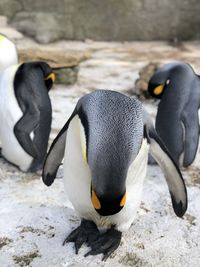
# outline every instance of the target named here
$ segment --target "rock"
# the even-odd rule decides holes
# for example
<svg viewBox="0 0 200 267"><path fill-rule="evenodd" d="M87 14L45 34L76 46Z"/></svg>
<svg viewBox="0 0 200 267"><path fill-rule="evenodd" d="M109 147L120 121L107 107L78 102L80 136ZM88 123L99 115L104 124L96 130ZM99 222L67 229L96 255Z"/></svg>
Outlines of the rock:
<svg viewBox="0 0 200 267"><path fill-rule="evenodd" d="M74 84L77 80L78 72L79 68L77 67L73 67L69 68L66 68L54 69L54 73L56 74L56 83L64 84L69 85L70 85Z"/></svg>
<svg viewBox="0 0 200 267"><path fill-rule="evenodd" d="M140 77L136 80L135 84L134 93L138 94L136 95L142 95L140 94L147 96L146 92L147 92L148 87L148 83L150 79L154 73L158 68L160 64L157 62L151 62L145 66L139 71L139 75Z"/></svg>
<svg viewBox="0 0 200 267"><path fill-rule="evenodd" d="M59 39L78 40L91 39L95 40L120 41L143 40L175 40L200 39L200 34L197 26L200 22L200 18L199 14L200 4L199 0L193 0L191 5L191 0L174 0L173 5L171 4L171 0L159 1L161 0L143 1L137 0L133 1L127 0L103 0L99 1L95 0L90 0L86 1L80 0L72 1L74 0L48 0L44 1L38 0L33 1L29 0L1 0L0 7L0 14L4 14L8 16L10 21L21 31L41 43L53 42ZM171 17L169 24L169 13Z"/></svg>
<svg viewBox="0 0 200 267"><path fill-rule="evenodd" d="M41 61L45 61L49 64L54 68L69 67L73 67L77 66L81 62L85 60L90 58L90 53L86 52L82 52L74 51L76 52L71 51L65 52L54 49L49 49L45 47L40 47L42 48L34 48L22 49L20 48L18 49L20 62L29 61L36 61L40 60Z"/></svg>
<svg viewBox="0 0 200 267"><path fill-rule="evenodd" d="M7 17L5 16L0 16L0 27L4 27L7 26Z"/></svg>
<svg viewBox="0 0 200 267"><path fill-rule="evenodd" d="M9 17L10 18L12 18L16 13L17 12L21 10L22 8L20 1L10 0L1 0L0 3L0 12L1 16L2 14Z"/></svg>
<svg viewBox="0 0 200 267"><path fill-rule="evenodd" d="M52 49L48 49L44 47L42 48L38 48L18 49L19 55L19 61L21 62L34 61L44 61L48 63L54 70L56 75L56 83L70 84L74 84L76 82L78 73L78 65L84 60L88 59L91 55L87 52L67 52L59 51Z"/></svg>
<svg viewBox="0 0 200 267"><path fill-rule="evenodd" d="M24 36L21 33L7 25L7 17L5 16L0 16L0 33L3 34L9 38L9 39L14 40L20 39Z"/></svg>
<svg viewBox="0 0 200 267"><path fill-rule="evenodd" d="M62 20L62 16L58 14L47 13L39 12L18 12L20 13L16 14L14 22L11 24L26 35L32 37L34 37L36 41L46 44L46 43L53 42L57 40L62 39L63 35L63 24L61 20Z"/></svg>

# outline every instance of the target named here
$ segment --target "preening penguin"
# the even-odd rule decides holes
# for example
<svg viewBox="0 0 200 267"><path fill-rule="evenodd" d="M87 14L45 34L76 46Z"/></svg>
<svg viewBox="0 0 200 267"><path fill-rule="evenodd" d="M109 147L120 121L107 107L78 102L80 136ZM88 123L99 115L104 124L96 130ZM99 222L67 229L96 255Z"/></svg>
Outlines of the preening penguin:
<svg viewBox="0 0 200 267"><path fill-rule="evenodd" d="M162 139L176 162L178 164L185 167L189 166L194 161L197 151L199 139L199 123L198 110L200 107L200 78L195 73L191 66L188 64L180 62L176 62L167 64L158 69L152 77L149 82L148 90L151 95L157 98L161 99L158 108L156 119L156 131Z"/></svg>
<svg viewBox="0 0 200 267"><path fill-rule="evenodd" d="M146 173L148 152L150 146L150 151L163 170L167 181L172 200L174 210L177 216L183 216L187 208L187 197L185 185L180 172L178 168L169 155L155 131L149 122L143 114L141 103L135 99L113 91L103 90L98 90L81 98L78 102L71 116L56 138L53 142L48 153L44 166L42 175L43 181L47 186L51 185L55 179L57 170L64 156L64 182L66 191L69 199L80 216L82 220L81 225L70 234L64 242L75 242L76 254L82 244L86 242L92 249L85 255L95 255L103 252L105 260L119 246L121 238L122 231L127 230L133 221L137 210L140 204L143 183ZM108 229L105 233L100 233L98 228L102 226Z"/></svg>
<svg viewBox="0 0 200 267"><path fill-rule="evenodd" d="M32 62L8 67L1 73L0 82L0 119L1 125L0 130L1 152L4 158L18 167L23 171L35 171L42 168L47 149L49 135L51 127L52 113L51 104L48 92L52 86L55 76L48 64L44 62Z"/></svg>
<svg viewBox="0 0 200 267"><path fill-rule="evenodd" d="M18 63L18 58L17 51L15 46L7 37L2 34L0 34L0 71L1 71L9 66L13 65Z"/></svg>

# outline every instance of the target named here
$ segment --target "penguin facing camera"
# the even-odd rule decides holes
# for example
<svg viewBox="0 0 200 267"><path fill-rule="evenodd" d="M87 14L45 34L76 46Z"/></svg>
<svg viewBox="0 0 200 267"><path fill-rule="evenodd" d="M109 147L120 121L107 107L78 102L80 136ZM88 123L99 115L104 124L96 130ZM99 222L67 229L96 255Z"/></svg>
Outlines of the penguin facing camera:
<svg viewBox="0 0 200 267"><path fill-rule="evenodd" d="M62 129L53 142L50 148L45 161L42 177L45 184L49 186L53 183L56 176L57 171L62 160L64 157L64 182L67 195L73 206L81 218L81 223L79 227L73 231L65 240L63 244L70 242L75 242L76 254L83 243L87 243L91 249L85 256L103 253L103 260L107 259L118 247L121 241L122 231L127 230L131 226L141 201L143 182L146 175L147 161L149 148L152 155L159 163L165 175L171 196L174 210L177 216L182 217L187 208L187 195L185 185L181 173L157 134L155 130L143 112L141 103L137 100L116 92L107 90L98 90L80 98L72 114ZM100 233L98 227L104 226L108 230L104 233Z"/></svg>
<svg viewBox="0 0 200 267"><path fill-rule="evenodd" d="M55 76L50 66L44 62L32 62L8 67L2 72L0 80L0 120L1 124L0 131L1 153L4 158L11 163L19 167L23 171L29 171L34 172L42 168L47 149L49 136L51 127L52 115L52 111L50 99L48 93L52 86L55 79Z"/></svg>
<svg viewBox="0 0 200 267"><path fill-rule="evenodd" d="M0 72L9 66L13 65L18 63L18 57L16 48L13 42L10 41L7 37L2 34L0 34Z"/></svg>
<svg viewBox="0 0 200 267"><path fill-rule="evenodd" d="M155 127L157 132L167 147L176 162L179 166L188 167L194 160L197 152L199 140L199 130L200 132L198 110L200 107L200 78L194 71L190 65L182 62L175 62L173 63L166 64L157 70L150 80L148 87L148 92L154 97L161 99L158 106Z"/></svg>

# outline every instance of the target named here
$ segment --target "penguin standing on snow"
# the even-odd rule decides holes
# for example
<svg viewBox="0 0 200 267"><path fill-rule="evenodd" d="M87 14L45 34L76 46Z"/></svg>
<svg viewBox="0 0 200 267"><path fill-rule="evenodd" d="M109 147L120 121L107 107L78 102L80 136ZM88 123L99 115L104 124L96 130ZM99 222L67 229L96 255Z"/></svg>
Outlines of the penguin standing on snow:
<svg viewBox="0 0 200 267"><path fill-rule="evenodd" d="M75 242L76 254L83 243L87 243L92 249L86 255L95 255L103 252L105 260L119 246L121 239L122 231L127 230L133 221L141 201L142 186L146 173L148 152L150 146L150 151L160 165L165 174L172 200L174 210L177 215L181 217L185 213L187 206L187 197L185 185L180 172L176 165L171 158L153 128L143 115L142 107L140 102L134 99L113 91L103 90L98 90L83 97L79 100L71 116L54 141L49 151L44 165L43 174L43 181L48 187L52 184L55 178L59 166L64 156L64 181L67 194L72 204L82 219L81 225L70 234L64 242ZM98 228L102 226L108 229L105 233L100 233Z"/></svg>
<svg viewBox="0 0 200 267"><path fill-rule="evenodd" d="M167 64L158 69L152 77L149 82L148 90L151 95L162 100L159 102L156 120L156 131L164 142L177 164L181 166L188 167L194 161L197 151L199 139L199 130L200 132L198 110L200 107L200 78L195 73L191 66L188 64L180 62L175 62L173 63Z"/></svg>
<svg viewBox="0 0 200 267"><path fill-rule="evenodd" d="M41 168L46 154L52 119L52 111L50 99L48 93L55 79L55 76L48 64L44 62L31 62L8 67L1 73L0 80L0 120L1 124L0 129L1 155L7 160L17 166L23 171L36 171Z"/></svg>
<svg viewBox="0 0 200 267"><path fill-rule="evenodd" d="M18 63L18 58L17 51L15 46L7 37L2 34L0 34L0 72L7 67Z"/></svg>

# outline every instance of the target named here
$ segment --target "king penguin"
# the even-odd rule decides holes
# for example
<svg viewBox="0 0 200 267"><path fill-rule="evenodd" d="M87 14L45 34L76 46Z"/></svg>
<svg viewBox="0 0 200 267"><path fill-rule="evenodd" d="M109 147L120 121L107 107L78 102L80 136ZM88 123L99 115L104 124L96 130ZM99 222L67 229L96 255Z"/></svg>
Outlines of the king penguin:
<svg viewBox="0 0 200 267"><path fill-rule="evenodd" d="M179 166L188 167L194 160L197 152L199 140L199 133L200 129L199 124L199 118L198 111L200 107L200 78L194 71L190 65L182 62L175 62L164 65L158 69L149 81L148 90L151 95L159 99L161 99L158 106L156 121L156 130L159 135L167 147L176 162Z"/></svg>
<svg viewBox="0 0 200 267"><path fill-rule="evenodd" d="M10 41L7 37L2 34L0 34L0 72L4 69L8 67L9 66L14 65L18 63L18 57L16 48L13 42Z"/></svg>
<svg viewBox="0 0 200 267"><path fill-rule="evenodd" d="M18 65L12 65L1 72L0 81L0 120L1 124L0 131L1 153L6 160L15 165L25 172L29 171L34 172L42 168L46 154L52 119L52 111L50 99L48 93L55 79L55 75L52 71L51 67L45 62L31 62Z"/></svg>
<svg viewBox="0 0 200 267"><path fill-rule="evenodd" d="M47 186L51 185L55 179L58 168L64 157L64 183L67 194L74 208L81 217L81 225L76 229L65 239L64 244L67 242L75 242L76 254L83 243L87 243L91 249L85 256L103 253L103 260L107 259L120 244L122 233L130 227L133 221L140 204L143 184L144 179L146 175L147 161L149 148L153 156L158 162L163 170L167 181L172 200L173 207L177 216L182 217L187 208L187 195L185 185L180 172L178 168L152 126L150 122L144 114L141 104L138 100L129 97L115 91L103 90L97 90L80 98L72 114L53 142L47 155L44 166L42 175L43 181ZM103 227L107 229L106 232L100 233L99 228Z"/></svg>

